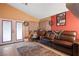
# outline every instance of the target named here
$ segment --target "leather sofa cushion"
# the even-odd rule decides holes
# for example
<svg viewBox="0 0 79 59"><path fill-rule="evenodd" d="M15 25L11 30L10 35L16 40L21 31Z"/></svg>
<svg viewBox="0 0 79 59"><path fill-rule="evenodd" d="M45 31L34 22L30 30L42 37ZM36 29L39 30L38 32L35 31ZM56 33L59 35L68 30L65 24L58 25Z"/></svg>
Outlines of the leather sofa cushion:
<svg viewBox="0 0 79 59"><path fill-rule="evenodd" d="M69 41L70 42L74 42L75 38L76 40L75 36L63 35L61 35L60 38L60 40Z"/></svg>
<svg viewBox="0 0 79 59"><path fill-rule="evenodd" d="M45 37L46 36L48 39L50 34L51 33L46 33Z"/></svg>
<svg viewBox="0 0 79 59"><path fill-rule="evenodd" d="M46 38L50 39L50 35L52 32L51 31L47 31L45 35Z"/></svg>
<svg viewBox="0 0 79 59"><path fill-rule="evenodd" d="M65 31L64 30L63 35L75 36L76 36L76 32L74 31Z"/></svg>
<svg viewBox="0 0 79 59"><path fill-rule="evenodd" d="M55 39L55 35L51 33L49 37L50 37L50 40L54 40Z"/></svg>
<svg viewBox="0 0 79 59"><path fill-rule="evenodd" d="M44 36L46 32L45 30L38 30L37 32L38 36Z"/></svg>
<svg viewBox="0 0 79 59"><path fill-rule="evenodd" d="M65 47L71 48L73 43L71 42L60 40L55 40L54 43L57 44L61 45Z"/></svg>

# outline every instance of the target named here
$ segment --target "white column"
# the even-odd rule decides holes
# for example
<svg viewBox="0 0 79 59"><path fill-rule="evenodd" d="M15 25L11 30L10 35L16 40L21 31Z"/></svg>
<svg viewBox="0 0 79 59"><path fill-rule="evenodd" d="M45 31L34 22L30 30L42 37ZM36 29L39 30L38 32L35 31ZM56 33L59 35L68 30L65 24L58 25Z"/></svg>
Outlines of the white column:
<svg viewBox="0 0 79 59"><path fill-rule="evenodd" d="M17 41L16 34L16 21L12 20L12 42L16 42Z"/></svg>

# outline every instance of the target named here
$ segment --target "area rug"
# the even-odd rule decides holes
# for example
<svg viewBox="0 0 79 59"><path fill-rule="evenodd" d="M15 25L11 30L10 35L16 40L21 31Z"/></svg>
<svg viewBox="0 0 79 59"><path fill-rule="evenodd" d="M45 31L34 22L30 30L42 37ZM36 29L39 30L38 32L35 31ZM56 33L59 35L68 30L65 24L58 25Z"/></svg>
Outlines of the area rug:
<svg viewBox="0 0 79 59"><path fill-rule="evenodd" d="M52 51L48 49L47 49L44 47L37 44L33 45L35 44L30 45L32 44L28 45L17 48L18 51L21 56L61 56Z"/></svg>

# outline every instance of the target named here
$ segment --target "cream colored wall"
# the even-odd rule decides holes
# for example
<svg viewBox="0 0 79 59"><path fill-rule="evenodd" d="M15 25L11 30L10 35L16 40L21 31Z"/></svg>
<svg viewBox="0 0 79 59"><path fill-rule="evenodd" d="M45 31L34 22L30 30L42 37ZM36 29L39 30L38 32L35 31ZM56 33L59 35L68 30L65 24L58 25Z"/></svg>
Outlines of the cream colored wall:
<svg viewBox="0 0 79 59"><path fill-rule="evenodd" d="M38 30L39 26L39 22L35 22L31 21L33 22L29 22L29 30L31 31Z"/></svg>
<svg viewBox="0 0 79 59"><path fill-rule="evenodd" d="M51 17L48 17L41 19L39 23L39 26L40 28L48 31L49 30L51 30L51 28L49 24L50 18Z"/></svg>

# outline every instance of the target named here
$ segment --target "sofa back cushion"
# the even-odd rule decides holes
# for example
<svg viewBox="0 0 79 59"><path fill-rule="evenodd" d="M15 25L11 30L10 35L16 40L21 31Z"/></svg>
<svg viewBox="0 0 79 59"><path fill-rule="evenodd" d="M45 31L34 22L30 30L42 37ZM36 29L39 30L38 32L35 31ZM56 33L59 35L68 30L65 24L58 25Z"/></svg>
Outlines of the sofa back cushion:
<svg viewBox="0 0 79 59"><path fill-rule="evenodd" d="M50 36L49 34L50 40L54 40L55 38L55 34L51 33Z"/></svg>
<svg viewBox="0 0 79 59"><path fill-rule="evenodd" d="M45 37L48 38L49 38L50 34L53 32L50 31L46 31Z"/></svg>
<svg viewBox="0 0 79 59"><path fill-rule="evenodd" d="M37 32L38 36L44 36L46 32L45 30L40 30Z"/></svg>
<svg viewBox="0 0 79 59"><path fill-rule="evenodd" d="M70 42L74 42L76 38L76 32L74 31L65 31L60 35L59 39L62 40L69 41Z"/></svg>
<svg viewBox="0 0 79 59"><path fill-rule="evenodd" d="M46 33L45 37L48 38L49 38L50 33L46 32Z"/></svg>

